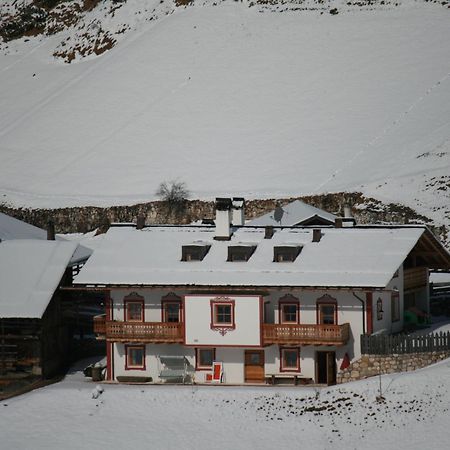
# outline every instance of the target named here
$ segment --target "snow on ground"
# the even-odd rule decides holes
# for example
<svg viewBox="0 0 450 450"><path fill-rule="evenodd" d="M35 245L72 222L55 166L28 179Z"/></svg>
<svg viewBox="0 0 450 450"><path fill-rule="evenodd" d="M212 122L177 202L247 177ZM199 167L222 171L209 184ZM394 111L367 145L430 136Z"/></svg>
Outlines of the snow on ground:
<svg viewBox="0 0 450 450"><path fill-rule="evenodd" d="M172 9L154 0L144 9L142 1L124 3L101 27L113 31L126 23L130 30L117 36L117 46L99 57L77 59L69 66L51 56L63 37L76 38L70 30L48 37L39 36L2 45L0 61L0 200L16 206L45 207L126 204L154 199L158 183L178 177L186 182L194 197L211 198L217 195L243 195L247 197L272 197L355 189L387 201L396 201L412 206L441 224L450 221L450 59L450 9L439 5L405 0L401 6L377 5L361 10L331 1L324 7L339 6L338 16L321 11L296 11L284 5L249 8L246 3L226 2L214 7L206 5ZM99 20L106 6L89 12L86 25Z"/></svg>
<svg viewBox="0 0 450 450"><path fill-rule="evenodd" d="M438 364L415 372L382 376L382 389L386 402L378 403L374 400L378 394L378 378L328 388L288 387L146 386L102 385L104 392L94 399L92 393L96 385L84 378L80 372L74 372L58 383L0 403L0 431L2 448L17 449L102 449L149 448L157 450L168 449L246 449L305 448L312 450L331 448L338 450L383 448L402 450L447 449L450 436L449 422L450 388L450 359Z"/></svg>

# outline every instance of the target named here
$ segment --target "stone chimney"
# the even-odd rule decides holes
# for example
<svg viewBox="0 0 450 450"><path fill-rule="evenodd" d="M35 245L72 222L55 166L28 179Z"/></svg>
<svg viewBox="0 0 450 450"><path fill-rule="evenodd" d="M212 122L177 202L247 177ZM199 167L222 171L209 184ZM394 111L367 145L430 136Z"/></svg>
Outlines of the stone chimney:
<svg viewBox="0 0 450 450"><path fill-rule="evenodd" d="M55 225L53 221L51 220L49 220L47 224L47 240L55 240Z"/></svg>
<svg viewBox="0 0 450 450"><path fill-rule="evenodd" d="M232 218L232 202L230 198L216 198L216 216L215 223L216 231L214 239L219 240L230 240L232 232L231 226Z"/></svg>
<svg viewBox="0 0 450 450"><path fill-rule="evenodd" d="M232 202L232 222L231 222L233 226L243 226L245 222L245 199L240 197L233 197Z"/></svg>

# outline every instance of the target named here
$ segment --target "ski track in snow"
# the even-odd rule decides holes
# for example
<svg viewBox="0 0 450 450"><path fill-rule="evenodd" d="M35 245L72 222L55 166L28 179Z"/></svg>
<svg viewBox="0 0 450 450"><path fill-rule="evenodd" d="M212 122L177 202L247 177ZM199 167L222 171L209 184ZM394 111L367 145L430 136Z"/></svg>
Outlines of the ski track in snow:
<svg viewBox="0 0 450 450"><path fill-rule="evenodd" d="M404 1L400 8L375 6L372 11L344 11L333 19L318 12L264 12L227 2L215 7L168 8L164 3L156 13L159 3L123 3L120 20L134 30L124 34L113 49L91 60L74 62L73 67L57 65L54 71L46 53L60 36L30 38L31 42L14 44L23 54L0 70L6 77L43 67L55 90L46 97L34 93L27 98L27 91L36 86L23 77L24 88L17 82L18 96L7 95L14 113L0 124L0 144L6 160L0 168L2 200L13 206L44 207L127 204L154 199L154 188L160 181L180 177L188 183L194 196L204 198L239 193L248 197L281 197L360 189L370 195L415 207L437 204L442 191L416 183L398 181L420 174L427 176L446 170L449 131L442 119L447 110L434 94L439 88L448 90L450 73L444 56L448 33L443 25L445 7ZM130 68L135 63L148 78L135 77L148 91L135 100L137 89L126 89L126 83L134 80L132 70L122 69L118 63L123 60ZM423 159L423 171L414 158L422 145L426 153L442 147L444 157ZM422 141L418 132L409 140L402 136L429 111ZM85 23L100 19L107 32L108 22L100 9L91 13ZM375 96L369 81L384 80ZM101 179L103 170L115 182L105 184ZM390 186L380 189L375 185L389 179ZM55 111L61 112L62 126L53 128L59 119ZM445 222L443 211L431 217ZM161 69L153 71L152 61L159 61ZM163 69L173 72L165 79L161 74ZM308 42L299 47L288 41ZM96 112L84 115L83 107ZM136 158L125 157L131 149ZM147 21L149 13L158 20ZM367 58L369 48L373 58Z"/></svg>
<svg viewBox="0 0 450 450"><path fill-rule="evenodd" d="M363 156L366 153L380 140L386 136L397 127L402 124L408 115L419 106L422 101L435 89L441 86L450 79L450 73L448 73L440 79L429 88L425 93L425 94L417 98L410 106L407 110L399 114L398 118L393 121L392 124L385 128L376 136L361 150L339 168L326 180L318 185L314 190L315 193L323 192L326 191L326 186L343 171L350 168L356 160ZM418 170L415 174L422 173ZM414 174L413 172L407 175ZM405 150L401 153L404 154Z"/></svg>

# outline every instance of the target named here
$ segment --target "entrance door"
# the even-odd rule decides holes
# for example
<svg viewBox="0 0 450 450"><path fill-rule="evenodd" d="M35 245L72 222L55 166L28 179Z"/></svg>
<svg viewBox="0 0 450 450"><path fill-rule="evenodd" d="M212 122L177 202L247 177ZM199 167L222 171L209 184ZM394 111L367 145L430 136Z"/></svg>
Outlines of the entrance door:
<svg viewBox="0 0 450 450"><path fill-rule="evenodd" d="M325 384L329 385L336 384L336 361L335 352L319 351L316 354L316 382L319 384Z"/></svg>
<svg viewBox="0 0 450 450"><path fill-rule="evenodd" d="M265 375L264 370L264 350L245 350L244 378L245 382L251 382L255 383L264 382Z"/></svg>

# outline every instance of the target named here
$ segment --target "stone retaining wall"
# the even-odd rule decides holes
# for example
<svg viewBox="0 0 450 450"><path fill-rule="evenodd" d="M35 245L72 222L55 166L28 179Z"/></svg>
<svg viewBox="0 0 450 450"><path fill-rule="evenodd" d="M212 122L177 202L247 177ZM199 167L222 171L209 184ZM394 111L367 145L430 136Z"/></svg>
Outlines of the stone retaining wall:
<svg viewBox="0 0 450 450"><path fill-rule="evenodd" d="M138 215L144 216L146 224L168 223L177 224L184 224L205 218L215 218L214 201L187 200L179 205L172 206L162 201L155 201L127 206L128 205L105 207L85 206L69 208L47 209L14 208L8 205L0 204L0 211L41 228L46 228L48 220L55 222L56 233L64 233L85 232L98 228L104 231L111 222L135 222ZM411 222L432 224L430 220L407 207L395 204L384 204L377 200L365 197L360 193L345 193L341 192L311 196L307 196L276 199L258 199L246 201L245 219L252 219L273 210L278 203L284 205L298 199L317 207L338 215L342 215L344 203L352 205L353 213L358 223L394 223L401 224ZM446 227L441 227L435 231L445 243L447 235Z"/></svg>
<svg viewBox="0 0 450 450"><path fill-rule="evenodd" d="M358 360L352 363L349 367L344 370L339 372L337 376L337 383L339 384L362 379L380 374L385 374L401 372L407 372L422 368L450 357L450 351L443 351L439 352L418 353L395 355L364 355Z"/></svg>

